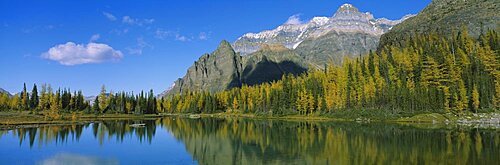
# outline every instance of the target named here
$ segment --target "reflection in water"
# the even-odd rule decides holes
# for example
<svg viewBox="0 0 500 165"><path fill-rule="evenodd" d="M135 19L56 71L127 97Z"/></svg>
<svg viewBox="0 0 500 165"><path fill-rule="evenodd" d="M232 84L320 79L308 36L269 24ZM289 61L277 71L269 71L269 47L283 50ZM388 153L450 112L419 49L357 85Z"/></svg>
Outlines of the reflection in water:
<svg viewBox="0 0 500 165"><path fill-rule="evenodd" d="M453 130L437 129L431 130L421 129L405 126L378 124L333 123L267 121L236 119L223 120L219 119L179 120L166 119L162 122L173 134L176 138L184 142L188 150L200 164L391 164L475 164L495 164L500 162L500 153L499 134L498 130L467 130L463 129Z"/></svg>
<svg viewBox="0 0 500 165"><path fill-rule="evenodd" d="M94 165L98 164L115 165L119 164L120 163L116 160L112 159L104 159L96 157L87 156L75 154L64 153L60 153L55 155L54 156L39 162L37 162L37 164L42 165L63 165L67 164L78 165Z"/></svg>
<svg viewBox="0 0 500 165"><path fill-rule="evenodd" d="M142 121L107 121L96 124L92 124L92 130L94 137L98 138L100 144L102 144L107 136L110 141L113 136L116 140L122 142L125 136L133 136L135 135L137 139L141 142L147 140L150 144L156 132L156 122L160 120L144 120ZM141 127L135 127L132 125L138 123L145 124L145 126Z"/></svg>
<svg viewBox="0 0 500 165"><path fill-rule="evenodd" d="M94 123L66 125L44 125L34 128L22 128L11 130L11 133L15 136L19 138L19 145L23 145L24 141L29 140L29 146L32 147L36 141L40 148L44 144L52 143L61 144L65 144L68 140L79 141L82 135L82 131L85 129L91 129L94 137L98 140L101 145L104 143L105 139L113 140L113 138L117 141L122 142L126 136L135 136L141 143L145 140L150 143L155 135L156 129L156 122L161 120L142 120L138 121L126 120L119 120L117 121L102 121ZM138 123L145 124L144 126L139 127L135 127L132 125ZM7 134L7 131L0 131L0 138L3 134Z"/></svg>
<svg viewBox="0 0 500 165"><path fill-rule="evenodd" d="M150 144L155 135L157 129L165 129L184 145L193 158L200 164L497 164L500 160L500 130L488 129L424 129L398 125L373 123L369 124L318 122L297 122L239 119L224 119L204 118L198 119L164 118L163 119L139 121L108 121L82 125L56 126L44 126L37 128L23 128L0 133L0 137L10 133L18 137L20 145L27 140L32 147L36 142L40 147L49 142L63 143L69 139L77 141L83 136L93 136L102 145L106 140L123 142L124 137L132 137L137 139L142 143ZM146 127L132 127L131 124L144 123ZM162 159L160 158L140 158L136 159ZM92 134L81 134L89 130ZM165 148L170 146L159 146Z"/></svg>
<svg viewBox="0 0 500 165"><path fill-rule="evenodd" d="M79 140L82 134L83 125L73 125L69 126L42 126L38 128L22 128L15 130L11 133L15 135L19 138L19 145L22 145L25 140L28 140L31 148L34 144L36 139L38 139L38 143L41 147L41 145L53 142L60 143L67 142L68 139Z"/></svg>

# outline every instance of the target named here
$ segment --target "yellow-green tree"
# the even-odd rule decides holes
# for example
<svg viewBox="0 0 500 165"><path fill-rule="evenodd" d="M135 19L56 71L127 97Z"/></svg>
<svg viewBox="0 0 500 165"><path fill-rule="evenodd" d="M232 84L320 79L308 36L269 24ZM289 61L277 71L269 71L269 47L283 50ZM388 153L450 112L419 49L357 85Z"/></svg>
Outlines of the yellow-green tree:
<svg viewBox="0 0 500 165"><path fill-rule="evenodd" d="M473 111L474 109L477 113L477 111L479 108L480 102L479 97L479 93L476 85L475 87L474 85L471 97L472 101Z"/></svg>
<svg viewBox="0 0 500 165"><path fill-rule="evenodd" d="M100 93L98 97L99 97L99 106L101 107L99 107L101 111L101 114L108 106L108 97L106 91L105 85L103 85L102 84Z"/></svg>

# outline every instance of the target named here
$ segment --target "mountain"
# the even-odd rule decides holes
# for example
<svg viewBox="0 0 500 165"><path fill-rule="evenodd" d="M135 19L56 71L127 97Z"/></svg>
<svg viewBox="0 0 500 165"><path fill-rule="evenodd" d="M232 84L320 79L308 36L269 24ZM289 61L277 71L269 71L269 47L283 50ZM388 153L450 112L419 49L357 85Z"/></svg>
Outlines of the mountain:
<svg viewBox="0 0 500 165"><path fill-rule="evenodd" d="M306 72L310 65L318 69L330 61L340 64L345 56L355 57L367 53L371 50L375 50L378 44L380 36L390 30L393 26L412 16L405 16L401 20L375 19L372 14L360 12L357 8L349 4L343 4L332 17L315 17L306 23L298 24L284 24L275 29L256 33L248 33L239 38L232 44L226 41L222 41L218 48L212 53L201 56L188 70L185 76L175 81L171 87L162 93L159 97L177 93L203 90L212 92L225 90L244 85L254 85L279 80L285 74L297 75Z"/></svg>
<svg viewBox="0 0 500 165"><path fill-rule="evenodd" d="M305 72L307 67L300 56L291 50L281 45L265 45L258 51L246 56L241 56L235 52L230 43L226 41L222 41L218 47L214 52L201 56L188 70L185 76L179 79L167 90L160 95L159 97L187 91L197 91L202 90L214 92L229 89L236 87L241 87L243 84L248 85L255 85L280 79L284 75L289 73L297 75Z"/></svg>
<svg viewBox="0 0 500 165"><path fill-rule="evenodd" d="M0 89L0 94L6 93L9 97L13 96L10 94L11 93L1 88Z"/></svg>
<svg viewBox="0 0 500 165"><path fill-rule="evenodd" d="M94 102L96 97L98 96L86 96L85 98L84 96L84 101L87 102L91 103L89 104L92 105L93 105Z"/></svg>
<svg viewBox="0 0 500 165"><path fill-rule="evenodd" d="M357 8L350 4L343 4L332 17L315 17L303 24L286 24L279 26L275 29L256 33L248 33L237 39L233 44L235 51L245 55L252 53L260 49L262 44L280 44L290 49L299 49L298 54L307 59L316 59L311 62L321 65L327 62L322 59L341 59L345 55L354 55L365 54L370 50L376 49L380 36L388 31L395 25L412 16L408 15L399 20L389 20L385 18L375 19L372 14L360 12Z"/></svg>
<svg viewBox="0 0 500 165"><path fill-rule="evenodd" d="M416 16L409 19L393 27L393 29L381 37L380 47L387 45L400 44L399 41L405 37L414 34L420 34L432 32L442 35L449 35L453 32L459 31L464 25L472 36L478 36L482 30L489 29L496 29L500 23L500 0L434 0Z"/></svg>

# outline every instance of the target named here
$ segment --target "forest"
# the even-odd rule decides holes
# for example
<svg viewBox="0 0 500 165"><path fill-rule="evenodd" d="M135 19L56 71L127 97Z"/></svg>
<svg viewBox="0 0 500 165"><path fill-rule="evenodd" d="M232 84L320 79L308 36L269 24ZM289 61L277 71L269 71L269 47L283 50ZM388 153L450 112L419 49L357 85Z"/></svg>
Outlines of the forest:
<svg viewBox="0 0 500 165"><path fill-rule="evenodd" d="M52 116L67 112L80 112L92 114L117 113L134 114L183 113L242 113L268 115L313 115L330 114L339 112L376 109L385 109L395 113L412 112L410 113L429 112L461 114L467 112L475 113L479 111L500 109L500 35L499 30L487 30L477 38L471 37L464 28L450 37L443 37L434 33L414 35L405 39L398 45L391 45L355 59L344 58L342 65L328 65L320 69L311 69L306 73L296 77L291 75L283 76L281 80L254 86L245 86L224 91L212 93L204 91L185 91L176 95L157 98L152 91L136 94L124 92L107 92L104 86L94 101L85 101L81 91L75 92L65 89L54 91L50 85L43 84L39 92L35 83L30 93L25 84L22 92L11 97L5 93L0 96L0 110L12 110L36 112L45 112Z"/></svg>

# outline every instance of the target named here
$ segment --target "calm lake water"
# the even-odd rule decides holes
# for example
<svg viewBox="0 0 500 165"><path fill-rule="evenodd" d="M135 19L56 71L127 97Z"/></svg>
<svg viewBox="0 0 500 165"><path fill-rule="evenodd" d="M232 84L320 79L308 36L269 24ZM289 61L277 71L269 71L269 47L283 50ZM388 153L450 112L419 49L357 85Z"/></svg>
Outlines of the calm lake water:
<svg viewBox="0 0 500 165"><path fill-rule="evenodd" d="M500 129L476 129L457 126L450 128L426 128L422 126L408 126L376 123L364 124L345 122L300 122L239 119L221 119L205 118L199 119L164 118L153 120L130 120L106 121L87 124L58 126L43 126L36 128L26 128L0 131L0 164L127 164L250 164L415 164L500 164ZM132 124L145 124L145 127L131 127Z"/></svg>

